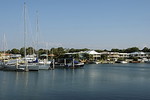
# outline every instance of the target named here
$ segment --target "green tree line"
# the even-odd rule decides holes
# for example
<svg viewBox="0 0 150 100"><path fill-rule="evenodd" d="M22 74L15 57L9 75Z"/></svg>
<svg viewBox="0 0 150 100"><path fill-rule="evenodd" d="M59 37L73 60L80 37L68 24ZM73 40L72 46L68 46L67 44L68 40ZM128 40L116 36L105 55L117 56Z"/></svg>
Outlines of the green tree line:
<svg viewBox="0 0 150 100"><path fill-rule="evenodd" d="M71 49L60 47L57 48L43 49L42 48L38 50L36 50L32 47L28 47L27 49L26 47L26 53L27 55L34 54L39 54L37 55L45 54L49 54L47 55L51 54L54 54L56 58L60 57L66 53L78 52L82 51L86 51L91 50L86 48L82 49L77 49L71 48ZM105 50L107 49L103 50L96 50L94 51L101 52L107 52L105 51L109 52L107 51L114 52L126 53L137 52L141 51L144 52L150 52L150 48L145 47L141 50L137 47L132 47L130 48L124 49L120 49L114 48L110 50ZM20 55L24 56L24 48L18 49L14 48L10 50L5 51L7 52L5 53L16 54L22 54ZM3 52L2 50L1 52Z"/></svg>

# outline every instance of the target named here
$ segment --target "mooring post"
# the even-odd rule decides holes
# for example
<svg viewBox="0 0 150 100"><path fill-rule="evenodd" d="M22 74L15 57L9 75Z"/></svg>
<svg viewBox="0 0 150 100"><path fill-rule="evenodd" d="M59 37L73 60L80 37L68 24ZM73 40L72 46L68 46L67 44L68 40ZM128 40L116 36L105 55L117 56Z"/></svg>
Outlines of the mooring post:
<svg viewBox="0 0 150 100"><path fill-rule="evenodd" d="M73 59L73 62L72 65L74 69L74 57Z"/></svg>
<svg viewBox="0 0 150 100"><path fill-rule="evenodd" d="M55 69L55 59L53 59L53 69Z"/></svg>

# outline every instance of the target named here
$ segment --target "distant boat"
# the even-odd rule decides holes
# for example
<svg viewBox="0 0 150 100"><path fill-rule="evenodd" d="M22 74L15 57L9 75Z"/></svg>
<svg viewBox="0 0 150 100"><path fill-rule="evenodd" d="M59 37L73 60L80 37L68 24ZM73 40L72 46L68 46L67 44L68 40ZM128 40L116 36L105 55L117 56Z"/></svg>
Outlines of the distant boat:
<svg viewBox="0 0 150 100"><path fill-rule="evenodd" d="M25 71L25 68L28 67L28 70L31 71L38 71L39 70L39 66L37 65L35 64L37 63L28 63L27 66L24 62L24 59L13 59L15 60L11 60L6 63L1 66L3 66L3 70L8 71Z"/></svg>
<svg viewBox="0 0 150 100"><path fill-rule="evenodd" d="M0 61L0 70L3 70L4 66L3 68L3 62Z"/></svg>
<svg viewBox="0 0 150 100"><path fill-rule="evenodd" d="M61 63L55 62L55 66L54 64L55 68L80 68L84 67L84 63L76 61L73 60L72 62L68 63ZM52 64L51 65L52 67Z"/></svg>
<svg viewBox="0 0 150 100"><path fill-rule="evenodd" d="M125 64L129 62L125 61L116 61L116 63L118 63Z"/></svg>
<svg viewBox="0 0 150 100"><path fill-rule="evenodd" d="M4 67L3 70L6 71L25 71L26 66L25 64L23 65L8 65L6 64L2 66ZM39 70L39 66L37 65L32 64L28 64L27 67L28 65L28 70L31 71L38 71Z"/></svg>
<svg viewBox="0 0 150 100"><path fill-rule="evenodd" d="M150 63L149 59L148 61L145 61L145 63Z"/></svg>
<svg viewBox="0 0 150 100"><path fill-rule="evenodd" d="M129 62L126 61L120 61L120 63L125 64Z"/></svg>
<svg viewBox="0 0 150 100"><path fill-rule="evenodd" d="M88 64L100 64L102 62L98 61L94 60L95 61L89 61Z"/></svg>
<svg viewBox="0 0 150 100"><path fill-rule="evenodd" d="M91 63L96 64L100 64L100 62L98 61L94 61Z"/></svg>
<svg viewBox="0 0 150 100"><path fill-rule="evenodd" d="M141 63L141 61L132 61L129 63Z"/></svg>
<svg viewBox="0 0 150 100"><path fill-rule="evenodd" d="M18 67L18 60L10 60L6 63L3 63L2 66L4 71L24 71L24 68L22 68Z"/></svg>
<svg viewBox="0 0 150 100"><path fill-rule="evenodd" d="M74 65L75 68L80 68L84 67L84 63L80 62L75 64Z"/></svg>
<svg viewBox="0 0 150 100"><path fill-rule="evenodd" d="M46 70L50 69L50 67L51 61L40 61L38 62L39 70Z"/></svg>

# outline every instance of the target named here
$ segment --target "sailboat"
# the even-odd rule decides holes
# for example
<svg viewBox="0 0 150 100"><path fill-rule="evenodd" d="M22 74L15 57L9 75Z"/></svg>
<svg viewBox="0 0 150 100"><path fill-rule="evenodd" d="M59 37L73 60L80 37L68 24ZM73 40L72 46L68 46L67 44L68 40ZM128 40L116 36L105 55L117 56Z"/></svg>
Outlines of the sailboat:
<svg viewBox="0 0 150 100"><path fill-rule="evenodd" d="M50 69L50 67L51 61L48 61L48 55L46 54L44 54L40 56L46 57L46 59L41 60L38 62L39 68L39 70L46 70Z"/></svg>
<svg viewBox="0 0 150 100"><path fill-rule="evenodd" d="M25 69L23 68L19 68L17 62L18 64L18 60L11 60L7 62L5 62L6 57L5 59L6 55L5 51L6 43L5 35L4 33L4 38L3 42L4 42L3 46L4 50L4 58L3 63L1 63L2 68L3 66L3 70L12 71L23 71Z"/></svg>
<svg viewBox="0 0 150 100"><path fill-rule="evenodd" d="M4 66L4 70L17 71L38 71L39 70L39 66L35 63L28 63L28 61L26 55L26 36L27 32L26 21L26 3L24 3L24 55L25 57L24 58L19 60L20 59L16 59L13 63L12 61L8 62L7 63L2 66Z"/></svg>
<svg viewBox="0 0 150 100"><path fill-rule="evenodd" d="M38 52L37 52L37 59L38 59L38 62L37 65L39 66L39 70L48 70L50 68L51 61L48 61L48 53L41 55L40 56L46 57L46 59L40 60L38 59L39 58L39 55ZM38 36L39 34L38 33L39 33L39 20L38 20L38 11L35 12L37 13L37 20L36 20L36 23L37 25L36 24L37 42L36 43L37 43L37 45L38 45ZM38 49L38 46L37 46L37 49ZM47 45L46 46L47 47ZM37 51L38 51L38 50Z"/></svg>
<svg viewBox="0 0 150 100"><path fill-rule="evenodd" d="M24 58L25 64L22 66L20 67L25 68L25 71L38 71L39 70L39 66L35 63L28 63L26 55L26 40L27 42L26 37L27 32L26 21L26 3L24 3L24 53L25 57Z"/></svg>

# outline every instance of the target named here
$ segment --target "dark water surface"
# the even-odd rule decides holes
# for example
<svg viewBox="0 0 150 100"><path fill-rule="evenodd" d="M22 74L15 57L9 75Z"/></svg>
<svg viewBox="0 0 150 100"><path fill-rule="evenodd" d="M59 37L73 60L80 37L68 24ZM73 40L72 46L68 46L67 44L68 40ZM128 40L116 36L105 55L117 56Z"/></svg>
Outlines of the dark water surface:
<svg viewBox="0 0 150 100"><path fill-rule="evenodd" d="M91 65L87 65L82 69L65 69L45 70L41 70L37 72L14 72L0 71L0 100L55 100L150 100L150 64L100 64L96 65L92 64Z"/></svg>

